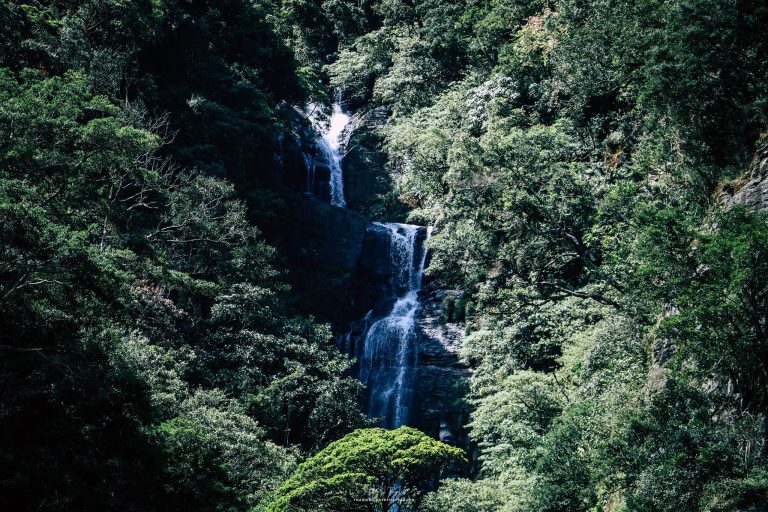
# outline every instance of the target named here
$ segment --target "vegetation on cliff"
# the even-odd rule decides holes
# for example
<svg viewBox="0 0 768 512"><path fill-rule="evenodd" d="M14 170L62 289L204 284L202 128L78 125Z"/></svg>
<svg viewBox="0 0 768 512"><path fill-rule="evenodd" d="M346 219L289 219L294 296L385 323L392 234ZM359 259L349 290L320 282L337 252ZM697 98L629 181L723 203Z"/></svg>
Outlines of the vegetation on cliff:
<svg viewBox="0 0 768 512"><path fill-rule="evenodd" d="M410 502L421 511L644 512L756 510L768 502L768 229L764 212L722 207L720 194L741 186L768 124L768 7L759 0L363 0L87 0L0 2L0 462L0 504L6 510L278 510L339 508L339 492L368 497L374 491L438 489ZM381 132L397 194L413 222L435 225L429 272L461 295L450 303L449 320L466 323L464 355L472 364L470 433L477 450L477 474L433 486L436 473L458 460L459 452L410 430L374 431L357 408L362 386L343 375L349 362L335 351L328 327L295 312L277 252L264 241L252 219L279 221L280 197L274 193L276 141L288 131L291 106L328 99L328 87L338 88L353 108L384 108L390 119ZM370 510L371 501L349 499L342 510Z"/></svg>
<svg viewBox="0 0 768 512"><path fill-rule="evenodd" d="M376 5L367 32L342 47L336 60L326 67L332 83L358 102L387 107L393 116L383 135L400 199L411 206L411 221L435 225L430 273L464 294L451 305L451 319L466 321L465 355L474 365L470 399L475 409L469 428L479 451L480 472L474 482L455 481L424 502L437 510L614 511L735 510L768 503L765 396L768 290L764 275L766 214L737 207L722 212L718 194L741 183L766 126L767 40L757 35L768 20L766 6L754 1L497 1L489 2L383 2Z"/></svg>
<svg viewBox="0 0 768 512"><path fill-rule="evenodd" d="M295 314L286 305L287 289L274 252L247 219L243 195L260 193L257 183L268 174L272 156L271 139L280 127L280 101L298 101L307 94L290 53L265 15L275 7L237 0L225 2L41 2L1 4L0 87L0 364L0 509L12 510L247 510L288 476L303 453L311 452L368 421L358 410L359 383L342 375L349 362L335 350L327 327Z"/></svg>

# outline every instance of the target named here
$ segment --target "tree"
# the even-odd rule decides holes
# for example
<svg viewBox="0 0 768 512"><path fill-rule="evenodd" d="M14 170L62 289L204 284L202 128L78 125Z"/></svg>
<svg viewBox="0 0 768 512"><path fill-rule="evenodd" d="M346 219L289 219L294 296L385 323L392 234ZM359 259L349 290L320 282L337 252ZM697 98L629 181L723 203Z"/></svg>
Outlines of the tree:
<svg viewBox="0 0 768 512"><path fill-rule="evenodd" d="M695 363L685 365L682 371L702 382L712 381L731 386L738 399L739 410L764 414L768 408L768 297L768 284L765 279L768 269L768 225L763 214L752 214L738 207L715 217L717 223L713 233L700 236L694 243L696 248L687 262L687 278L672 301L677 311L662 322L660 335L669 337L679 348L678 356L681 363Z"/></svg>
<svg viewBox="0 0 768 512"><path fill-rule="evenodd" d="M495 485L492 480L479 480L475 481L464 479L451 479L444 482L438 491L427 494L419 508L419 512L495 512L503 506L505 501L504 490Z"/></svg>
<svg viewBox="0 0 768 512"><path fill-rule="evenodd" d="M420 501L420 490L435 480L442 471L465 460L463 451L434 440L417 430L405 426L393 431L378 428L358 430L331 444L323 450L300 465L297 471L277 492L267 508L269 512L307 511L350 512L364 511L377 512L388 512L394 504L399 504L402 510L413 510Z"/></svg>
<svg viewBox="0 0 768 512"><path fill-rule="evenodd" d="M1 70L0 75L0 310L0 431L0 508L19 510L172 510L192 506L200 510L246 509L278 486L294 466L298 450L285 446L296 442L315 450L366 422L357 405L362 385L342 376L349 363L332 342L328 328L291 312L285 301L287 289L275 264L275 252L248 221L231 183L180 167L159 151L170 137L162 118L154 120L133 105L119 106L95 92L83 72L47 77L38 70Z"/></svg>

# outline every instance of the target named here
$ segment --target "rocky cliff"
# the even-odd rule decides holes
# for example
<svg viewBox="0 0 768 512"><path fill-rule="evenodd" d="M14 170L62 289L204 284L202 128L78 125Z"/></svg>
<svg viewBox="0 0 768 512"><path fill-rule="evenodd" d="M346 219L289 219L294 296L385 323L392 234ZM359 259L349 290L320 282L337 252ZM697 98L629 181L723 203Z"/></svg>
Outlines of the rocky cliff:
<svg viewBox="0 0 768 512"><path fill-rule="evenodd" d="M439 289L429 285L425 288L422 303L422 308L418 316L419 349L418 356L419 363L416 381L414 402L416 406L413 425L418 428L442 441L463 446L467 446L468 440L463 425L467 422L470 410L464 398L467 394L468 365L459 356L465 328L459 324L446 322L446 298L459 296L457 292Z"/></svg>
<svg viewBox="0 0 768 512"><path fill-rule="evenodd" d="M459 356L464 330L463 325L447 322L446 303L458 296L458 292L441 289L433 281L425 284L419 293L419 306L416 312L414 334L414 345L416 368L409 390L412 394L412 403L407 423L445 442L466 446L468 442L463 426L467 422L469 411L468 404L464 401L469 368ZM386 231L371 223L367 228L354 282L359 286L356 295L356 305L367 307L367 312L358 320L340 328L339 340L341 348L359 361L366 361L365 347L366 335L372 326L388 314L398 291L392 288L391 242ZM364 374L357 365L353 370L354 375Z"/></svg>
<svg viewBox="0 0 768 512"><path fill-rule="evenodd" d="M734 205L741 205L753 211L768 211L768 140L761 144L756 152L748 171L744 176L727 185L721 195L721 201L725 208L729 208Z"/></svg>
<svg viewBox="0 0 768 512"><path fill-rule="evenodd" d="M257 219L257 223L287 261L285 266L290 269L289 276L297 306L302 312L315 315L336 325L357 318L364 306L357 307L356 300L358 267L368 221L360 214L352 210L330 205L330 170L317 144L318 135L302 112L296 110L292 114L288 128L276 141L279 148L274 160L273 175L273 189L277 197L272 208L275 212L273 217Z"/></svg>
<svg viewBox="0 0 768 512"><path fill-rule="evenodd" d="M340 348L360 360L366 333L371 325L388 314L399 291L392 289L391 242L387 233L368 220L374 218L398 219L403 213L381 199L391 193L391 184L386 168L386 157L381 150L381 141L376 131L386 120L384 111L373 111L353 116L350 129L345 134L341 145L344 188L348 208L341 208L328 204L328 173L315 147L317 136L297 111L292 133L286 133L281 140L282 151L277 155L274 174L281 191L279 223L261 222L267 235L286 258L298 306L303 310L330 322L340 341ZM467 437L462 427L470 412L464 398L468 368L458 355L462 343L463 326L446 321L446 299L455 298L455 293L440 288L433 281L420 290L414 330L417 366L411 387L413 399L408 423L443 441L461 445L467 445ZM306 162L313 159L314 166L309 170Z"/></svg>

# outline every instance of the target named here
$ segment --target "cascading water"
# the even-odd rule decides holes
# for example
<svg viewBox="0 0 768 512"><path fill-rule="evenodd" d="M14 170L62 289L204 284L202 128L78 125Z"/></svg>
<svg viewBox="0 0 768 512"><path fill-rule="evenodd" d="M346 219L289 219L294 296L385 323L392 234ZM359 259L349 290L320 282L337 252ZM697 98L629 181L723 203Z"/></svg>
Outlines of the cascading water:
<svg viewBox="0 0 768 512"><path fill-rule="evenodd" d="M386 316L372 323L364 334L363 342L357 354L360 367L360 380L368 385L369 397L369 416L381 418L384 427L395 428L407 423L412 402L414 376L417 365L416 315L420 306L419 294L426 257L425 242L429 235L429 229L420 226L392 223L373 223L372 228L384 231L389 238L390 254L390 287L394 303Z"/></svg>
<svg viewBox="0 0 768 512"><path fill-rule="evenodd" d="M369 225L368 230L377 232L378 239L385 239L389 257L389 269L382 269L389 277L388 289L377 299L388 306L385 316L381 316L380 308L371 311L356 325L365 326L353 335L351 331L339 338L339 348L357 358L360 380L367 385L369 397L369 417L381 418L383 426L393 428L406 424L412 407L414 382L418 360L417 334L416 329L417 315L421 306L419 294L427 252L425 245L431 229L413 225L375 222ZM329 200L332 205L346 207L342 169L342 156L340 152L349 133L350 116L345 113L337 99L327 125L321 122L317 113L322 107L311 104L309 117L318 133L323 134L315 140L316 154L304 154L308 177L308 192L318 198Z"/></svg>
<svg viewBox="0 0 768 512"><path fill-rule="evenodd" d="M315 155L304 154L307 171L307 189L309 193L315 193L317 187L317 170L322 167L327 167L329 173L328 182L330 203L335 206L346 207L346 203L344 195L344 184L341 164L342 158L340 151L351 117L343 111L340 102L336 101L333 106L333 110L327 127L321 125L316 116L310 114L310 118L318 132L322 133L322 136L317 138L315 142L319 153ZM320 110L317 105L310 105L312 112L316 112Z"/></svg>
<svg viewBox="0 0 768 512"><path fill-rule="evenodd" d="M341 162L340 148L343 136L351 119L350 116L344 113L339 102L336 102L333 107L333 111L330 121L329 130L324 134L323 139L330 150L329 158L331 169L331 178L330 182L331 196L331 204L341 207L346 207L346 202L344 196L344 186Z"/></svg>

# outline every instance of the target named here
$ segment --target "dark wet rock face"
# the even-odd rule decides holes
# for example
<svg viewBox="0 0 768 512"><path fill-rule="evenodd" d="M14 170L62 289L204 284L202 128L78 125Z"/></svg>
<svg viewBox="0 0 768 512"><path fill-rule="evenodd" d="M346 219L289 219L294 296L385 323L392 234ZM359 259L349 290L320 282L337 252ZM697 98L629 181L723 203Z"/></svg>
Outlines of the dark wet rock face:
<svg viewBox="0 0 768 512"><path fill-rule="evenodd" d="M306 163L306 154L316 152L315 141L316 136L309 122L299 110L290 110L289 115L288 129L277 137L275 144L276 148L273 160L273 177L275 184L295 193L303 193L307 191L308 173Z"/></svg>
<svg viewBox="0 0 768 512"><path fill-rule="evenodd" d="M275 159L275 179L293 193L283 195L279 222L265 226L265 231L289 261L291 281L301 308L331 323L341 349L358 360L351 371L369 386L369 415L381 418L384 426L411 425L445 442L467 446L469 441L462 427L468 420L468 407L465 401L468 366L458 357L463 335L463 325L448 322L447 306L455 301L458 294L429 283L422 286L422 271L428 260L425 244L428 228L403 224L368 222L369 217L399 218L400 213L382 205L381 198L392 191L377 129L387 120L384 111L370 111L363 115L354 115L332 148L336 157L341 159L345 208L332 205L331 175L332 171L327 148L317 145L321 138L304 119L293 119L293 132L282 137L280 143L283 149Z"/></svg>
<svg viewBox="0 0 768 512"><path fill-rule="evenodd" d="M341 160L354 129L349 117L341 111L339 105L335 105L330 118L330 131L322 135L305 114L297 109L292 110L289 117L288 130L277 137L273 176L275 180L292 191L337 206L346 206L341 164Z"/></svg>
<svg viewBox="0 0 768 512"><path fill-rule="evenodd" d="M458 297L458 292L439 289L427 289L422 304L422 308L418 316L419 348L419 362L414 401L416 405L412 425L443 441L464 446L468 443L462 426L468 421L469 408L464 399L467 394L468 365L458 356L463 340L464 327L459 324L445 322L445 299Z"/></svg>
<svg viewBox="0 0 768 512"><path fill-rule="evenodd" d="M328 158L318 146L317 144L313 144L304 148L307 153L305 153L306 178L306 192L313 197L323 202L330 203L332 195L331 188L331 163Z"/></svg>
<svg viewBox="0 0 768 512"><path fill-rule="evenodd" d="M373 223L368 226L358 267L358 305L368 305L367 312L358 320L340 329L339 344L342 350L354 356L357 362L352 372L367 384L371 393L388 394L390 390L408 393L401 401L407 405L407 413L400 413L399 417L383 419L384 426L395 426L401 423L416 427L443 441L466 446L468 441L462 426L468 420L468 406L465 401L468 367L459 355L463 337L463 325L446 322L446 302L457 299L458 292L443 290L432 284L408 288L402 283L408 283L411 276L403 274L393 256L392 226ZM427 230L423 228L416 228L411 258L416 265L419 253L428 262L422 248ZM392 368L377 371L370 366L394 366L406 363L408 367L399 374L405 381L395 386L381 382L399 375ZM376 401L381 397L369 396L372 416L394 413ZM398 343L407 340L407 352L397 352ZM408 298L408 292L416 292L415 297Z"/></svg>
<svg viewBox="0 0 768 512"><path fill-rule="evenodd" d="M371 223L367 227L357 267L357 274L356 278L358 306L364 309L363 314L377 306L379 302L391 299L394 295L391 289L392 271L390 264L391 260L391 241L389 233L386 229L381 228L379 224Z"/></svg>
<svg viewBox="0 0 768 512"><path fill-rule="evenodd" d="M385 154L381 150L382 139L375 131L386 122L386 112L379 110L374 110L353 116L352 123L352 129L347 137L344 151L343 170L346 196L349 208L369 216L374 213L380 195L385 194L391 190L391 181L386 169L387 159Z"/></svg>
<svg viewBox="0 0 768 512"><path fill-rule="evenodd" d="M383 427L394 428L411 423L414 410L414 393L419 365L419 349L418 314L422 307L420 294L426 257L425 242L429 234L429 229L420 226L394 223L372 223L367 230L370 249L364 253L372 259L362 258L360 268L376 269L372 276L371 284L376 284L374 279L386 279L373 288L382 293L375 302L374 308L363 317L362 323L365 328L358 329L353 340L351 331L343 337L344 347L355 346L353 354L358 362L356 375L368 388L368 415L379 420Z"/></svg>
<svg viewBox="0 0 768 512"><path fill-rule="evenodd" d="M368 223L363 217L352 211L333 206L324 202L297 194L293 196L286 196L281 207L281 216L279 222L263 223L265 233L270 241L279 247L291 270L289 277L299 308L335 324L359 318L360 308L355 305L356 301L358 266Z"/></svg>

